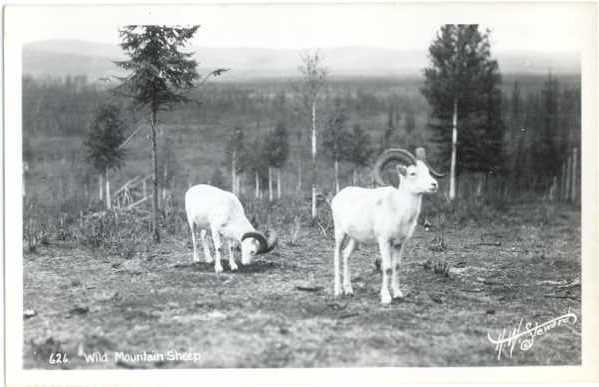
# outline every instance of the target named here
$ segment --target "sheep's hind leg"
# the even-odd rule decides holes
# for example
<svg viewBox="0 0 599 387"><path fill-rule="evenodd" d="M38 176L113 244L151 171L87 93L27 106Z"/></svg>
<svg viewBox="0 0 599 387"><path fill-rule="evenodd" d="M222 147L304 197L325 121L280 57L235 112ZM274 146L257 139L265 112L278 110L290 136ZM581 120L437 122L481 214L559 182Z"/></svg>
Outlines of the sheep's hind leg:
<svg viewBox="0 0 599 387"><path fill-rule="evenodd" d="M392 273L391 256L391 246L388 239L383 238L379 238L379 247L381 255L382 273L382 281L380 294L381 296L381 304L390 304L392 300L391 295L389 291L389 278Z"/></svg>
<svg viewBox="0 0 599 387"><path fill-rule="evenodd" d="M208 232L204 229L200 230L200 235L202 243L204 254L204 258L205 262L209 263L213 263L213 258L210 252L210 250L208 242L206 238L206 233ZM198 262L200 258L198 258L196 262Z"/></svg>
<svg viewBox="0 0 599 387"><path fill-rule="evenodd" d="M194 229L195 227L194 223L192 222L189 223L189 224L191 232L193 248L193 262L199 262L199 259L197 251L197 246Z"/></svg>
<svg viewBox="0 0 599 387"><path fill-rule="evenodd" d="M229 265L231 270L234 271L238 270L238 267L236 263L235 264L235 259L233 249L233 242L229 240L230 241L227 241L229 253Z"/></svg>
<svg viewBox="0 0 599 387"><path fill-rule="evenodd" d="M392 268L391 289L393 298L403 298L403 294L399 286L399 270L400 266L405 243L403 244L393 246L393 255Z"/></svg>
<svg viewBox="0 0 599 387"><path fill-rule="evenodd" d="M343 291L345 295L353 295L353 291L351 283L351 278L349 264L349 258L356 246L356 241L350 237L348 242L343 252Z"/></svg>
<svg viewBox="0 0 599 387"><path fill-rule="evenodd" d="M211 229L213 241L215 249L215 262L214 269L215 267L215 272L218 273L222 272L223 270L221 263L222 253L222 246L221 237L218 230L216 228L212 227Z"/></svg>

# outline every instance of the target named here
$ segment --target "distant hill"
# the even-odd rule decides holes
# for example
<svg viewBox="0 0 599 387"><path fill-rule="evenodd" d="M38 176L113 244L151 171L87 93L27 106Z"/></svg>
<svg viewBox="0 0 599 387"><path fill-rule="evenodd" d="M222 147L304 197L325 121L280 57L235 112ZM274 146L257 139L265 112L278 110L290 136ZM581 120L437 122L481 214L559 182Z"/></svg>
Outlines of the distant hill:
<svg viewBox="0 0 599 387"><path fill-rule="evenodd" d="M92 81L103 77L120 74L119 69L111 61L124 59L123 53L117 45L71 40L50 40L36 42L25 45L23 49L23 73L38 76L47 76L86 75ZM268 77L297 77L301 51L288 49L248 48L223 48L195 47L195 51L201 72L214 68L225 67L233 69L222 80L237 80ZM326 65L333 76L412 76L421 74L421 69L427 65L426 51L413 51L366 47L341 47L322 50ZM579 55L573 53L551 53L515 52L496 53L502 73L543 74L550 70L554 73L580 73Z"/></svg>

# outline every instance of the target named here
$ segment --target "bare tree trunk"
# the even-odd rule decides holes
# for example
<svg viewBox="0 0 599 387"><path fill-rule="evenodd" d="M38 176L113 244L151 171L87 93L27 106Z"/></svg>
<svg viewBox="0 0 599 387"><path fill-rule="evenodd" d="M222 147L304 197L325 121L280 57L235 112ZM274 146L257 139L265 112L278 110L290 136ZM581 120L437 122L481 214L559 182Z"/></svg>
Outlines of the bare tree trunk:
<svg viewBox="0 0 599 387"><path fill-rule="evenodd" d="M558 181L557 176L554 176L549 191L548 196L548 200L553 202L555 199L557 189L558 185Z"/></svg>
<svg viewBox="0 0 599 387"><path fill-rule="evenodd" d="M106 199L105 201L106 209L110 210L111 209L110 184L108 173L108 169L106 169L105 172L105 198Z"/></svg>
<svg viewBox="0 0 599 387"><path fill-rule="evenodd" d="M457 157L456 153L457 149L457 138L458 134L457 130L458 110L457 98L455 98L453 107L452 130L452 140L451 157L450 176L449 199L454 200L456 196L456 163Z"/></svg>
<svg viewBox="0 0 599 387"><path fill-rule="evenodd" d="M103 175L101 172L98 176L99 197L99 201L103 201L104 184L103 179Z"/></svg>
<svg viewBox="0 0 599 387"><path fill-rule="evenodd" d="M273 201L273 194L272 175L272 169L269 165L268 170L268 175L269 193L269 201Z"/></svg>
<svg viewBox="0 0 599 387"><path fill-rule="evenodd" d="M159 217L158 213L159 209L158 202L158 182L157 178L158 172L157 144L156 137L156 110L152 109L151 128L152 153L153 165L153 193L152 208L153 218L152 222L153 238L156 243L160 243L159 222Z"/></svg>
<svg viewBox="0 0 599 387"><path fill-rule="evenodd" d="M571 199L574 204L576 202L577 192L577 148L573 148L572 159L572 176Z"/></svg>
<svg viewBox="0 0 599 387"><path fill-rule="evenodd" d="M242 182L243 175L241 172L240 174L236 174L236 189L237 195L243 195L242 188L243 187Z"/></svg>
<svg viewBox="0 0 599 387"><path fill-rule="evenodd" d="M335 187L335 192L338 193L340 188L339 181L338 168L339 170L338 164L338 160L335 160L334 163L334 169Z"/></svg>
<svg viewBox="0 0 599 387"><path fill-rule="evenodd" d="M354 187L357 183L357 168L355 168L353 169L352 180L352 185L354 185Z"/></svg>
<svg viewBox="0 0 599 387"><path fill-rule="evenodd" d="M162 193L161 195L162 199L162 206L164 207L166 199L167 193L167 187L166 187L168 180L168 161L165 161L163 177L162 185L161 189Z"/></svg>
<svg viewBox="0 0 599 387"><path fill-rule="evenodd" d="M475 194L476 197L480 197L482 194L483 189L484 177L483 173L479 172L478 174L477 172L477 182Z"/></svg>
<svg viewBox="0 0 599 387"><path fill-rule="evenodd" d="M316 160L317 149L316 146L316 100L314 100L312 104L312 202L311 215L313 220L315 220L317 216L316 197L316 167L317 169Z"/></svg>
<svg viewBox="0 0 599 387"><path fill-rule="evenodd" d="M302 161L301 154L298 160L298 172L297 191L300 192L301 192L302 188L302 173L303 175L302 166Z"/></svg>
<svg viewBox="0 0 599 387"><path fill-rule="evenodd" d="M237 151L233 150L232 158L231 171L231 190L235 195L236 193L236 152Z"/></svg>
<svg viewBox="0 0 599 387"><path fill-rule="evenodd" d="M562 162L561 174L560 191L560 201L564 201L566 197L566 182L567 176L566 172L567 168L566 169L567 162Z"/></svg>
<svg viewBox="0 0 599 387"><path fill-rule="evenodd" d="M280 168L277 168L277 199L279 199L280 200L282 196L281 177L281 172Z"/></svg>
<svg viewBox="0 0 599 387"><path fill-rule="evenodd" d="M570 201L571 197L572 183L572 158L570 154L569 154L567 158L566 187L566 198L565 196L566 201Z"/></svg>
<svg viewBox="0 0 599 387"><path fill-rule="evenodd" d="M28 164L25 162L23 162L22 179L22 196L25 197L26 195L26 172L28 169ZM87 185L86 186L87 188ZM87 197L86 198L87 200Z"/></svg>
<svg viewBox="0 0 599 387"><path fill-rule="evenodd" d="M258 199L260 198L260 189L259 176L258 171L255 171L255 198Z"/></svg>

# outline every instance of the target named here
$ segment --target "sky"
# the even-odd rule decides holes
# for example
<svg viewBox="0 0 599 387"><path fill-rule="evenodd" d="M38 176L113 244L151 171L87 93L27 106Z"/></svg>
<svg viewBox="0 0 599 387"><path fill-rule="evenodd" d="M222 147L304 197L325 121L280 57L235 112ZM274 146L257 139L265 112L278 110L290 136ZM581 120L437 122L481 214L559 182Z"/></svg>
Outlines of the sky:
<svg viewBox="0 0 599 387"><path fill-rule="evenodd" d="M118 40L118 27L127 24L200 24L201 28L195 38L194 45L210 47L247 47L303 49L348 46L367 46L397 49L424 50L434 38L439 26L446 23L477 23L492 30L492 47L497 51L575 52L579 50L584 39L589 33L582 21L590 13L588 8L572 3L460 4L438 3L392 4L299 5L287 4L272 5L130 6L79 6L9 7L6 14L8 35L13 33L24 43L41 40L58 39L72 39L116 44Z"/></svg>

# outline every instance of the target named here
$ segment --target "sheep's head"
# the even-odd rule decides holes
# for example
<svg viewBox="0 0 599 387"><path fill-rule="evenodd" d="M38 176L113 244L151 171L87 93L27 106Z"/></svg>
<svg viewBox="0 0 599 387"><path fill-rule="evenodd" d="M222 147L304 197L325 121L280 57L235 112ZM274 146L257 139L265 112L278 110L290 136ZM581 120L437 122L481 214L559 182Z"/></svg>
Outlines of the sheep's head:
<svg viewBox="0 0 599 387"><path fill-rule="evenodd" d="M426 163L424 148L418 148L416 156L404 149L387 149L378 159L374 168L374 174L376 182L381 185L389 185L382 179L382 172L387 165L394 161L399 163L396 168L398 173L400 184L402 188L417 194L437 192L438 184L434 177L440 178L445 176L437 172Z"/></svg>
<svg viewBox="0 0 599 387"><path fill-rule="evenodd" d="M278 240L277 233L269 229L268 236L265 235L257 231L247 232L241 238L241 263L245 265L250 264L253 256L270 252L276 247Z"/></svg>

